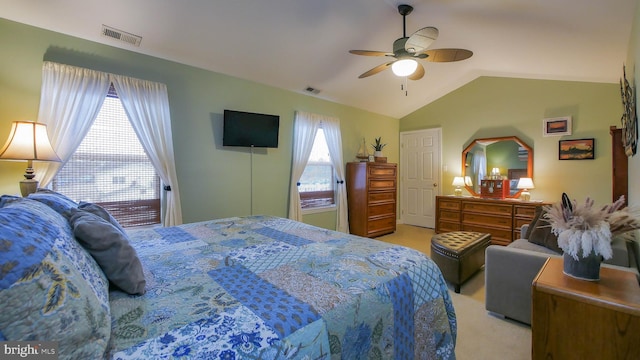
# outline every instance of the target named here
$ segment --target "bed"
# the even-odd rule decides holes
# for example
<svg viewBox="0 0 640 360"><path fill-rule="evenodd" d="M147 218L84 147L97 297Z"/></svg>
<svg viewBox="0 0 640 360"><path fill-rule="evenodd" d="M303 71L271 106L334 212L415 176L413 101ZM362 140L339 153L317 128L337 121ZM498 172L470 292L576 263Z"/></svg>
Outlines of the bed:
<svg viewBox="0 0 640 360"><path fill-rule="evenodd" d="M455 313L446 284L437 266L419 251L379 241L340 233L277 217L255 216L213 220L176 226L127 230L125 236L144 275L142 295L133 295L115 286L103 259L78 237L77 204L65 201L62 206L56 195L46 194L45 199L0 199L0 240L7 244L17 234L7 220L18 214L26 219L21 229L45 228L44 235L54 240L40 241L37 259L16 266L0 279L0 303L20 307L25 298L42 298L21 311L19 316L0 315L0 340L58 340L61 359L98 355L111 359L411 359L453 359L457 330ZM51 308L51 289L56 284L66 284L67 296ZM15 255L15 249L0 246L3 268ZM45 280L44 271L34 280L35 269L61 269ZM30 239L43 239L43 234ZM106 214L103 223L110 223Z"/></svg>

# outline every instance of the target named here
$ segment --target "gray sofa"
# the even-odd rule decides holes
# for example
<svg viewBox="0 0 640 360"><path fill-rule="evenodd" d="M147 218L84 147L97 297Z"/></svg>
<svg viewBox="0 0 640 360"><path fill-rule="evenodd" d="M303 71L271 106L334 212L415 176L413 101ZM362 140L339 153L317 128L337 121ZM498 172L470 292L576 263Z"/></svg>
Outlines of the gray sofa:
<svg viewBox="0 0 640 360"><path fill-rule="evenodd" d="M507 246L492 245L488 247L485 253L485 289L486 309L490 312L531 325L531 287L533 280L549 257L562 257L561 254L546 247L529 242L526 238L528 226L524 225L521 232L523 238L516 240ZM612 267L634 272L638 275L640 271L640 234L634 233L614 238L612 242L613 252L613 257L603 263L603 267Z"/></svg>

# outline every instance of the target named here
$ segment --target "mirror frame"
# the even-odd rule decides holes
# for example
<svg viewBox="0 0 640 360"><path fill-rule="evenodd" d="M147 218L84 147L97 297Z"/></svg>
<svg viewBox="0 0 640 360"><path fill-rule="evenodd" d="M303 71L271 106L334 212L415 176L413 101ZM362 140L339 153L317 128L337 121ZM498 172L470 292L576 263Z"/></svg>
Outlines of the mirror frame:
<svg viewBox="0 0 640 360"><path fill-rule="evenodd" d="M508 137L503 137L483 138L475 139L463 150L462 155L462 169L461 173L464 178L466 171L466 156L476 144L487 142L514 141L524 148L528 151L527 170L527 177L533 178L533 149L527 144L517 137L515 136L506 136ZM475 197L479 197L481 195L475 192L472 187L465 185L466 190ZM522 188L512 195L506 197L508 198L518 198L522 192Z"/></svg>

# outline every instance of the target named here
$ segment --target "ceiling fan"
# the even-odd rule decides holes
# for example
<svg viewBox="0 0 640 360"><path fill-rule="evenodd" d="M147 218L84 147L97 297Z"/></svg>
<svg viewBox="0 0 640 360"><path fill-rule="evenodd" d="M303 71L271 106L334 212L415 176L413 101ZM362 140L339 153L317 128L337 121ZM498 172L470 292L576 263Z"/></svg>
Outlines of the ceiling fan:
<svg viewBox="0 0 640 360"><path fill-rule="evenodd" d="M424 76L425 72L424 67L415 59L421 59L432 62L450 62L464 60L472 56L474 52L464 49L451 48L426 50L437 39L439 32L437 28L433 27L425 27L415 32L409 37L406 36L406 16L412 12L413 7L405 4L398 5L398 10L403 19L403 37L394 41L392 53L380 51L358 50L350 50L350 54L369 56L387 56L395 59L388 62L377 66L360 75L359 78L364 78L378 73L390 67L397 76L405 76L411 80L419 80Z"/></svg>

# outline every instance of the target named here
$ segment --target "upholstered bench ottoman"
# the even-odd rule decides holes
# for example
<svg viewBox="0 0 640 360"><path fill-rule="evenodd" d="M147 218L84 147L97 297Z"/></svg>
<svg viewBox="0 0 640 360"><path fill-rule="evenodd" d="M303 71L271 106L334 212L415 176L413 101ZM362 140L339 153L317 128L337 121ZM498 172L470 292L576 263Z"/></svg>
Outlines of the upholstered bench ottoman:
<svg viewBox="0 0 640 360"><path fill-rule="evenodd" d="M484 265L485 257L485 250L490 244L491 235L486 233L461 231L438 234L433 236L431 242L431 257L439 267L445 279L454 284L456 293L460 293L460 286Z"/></svg>

